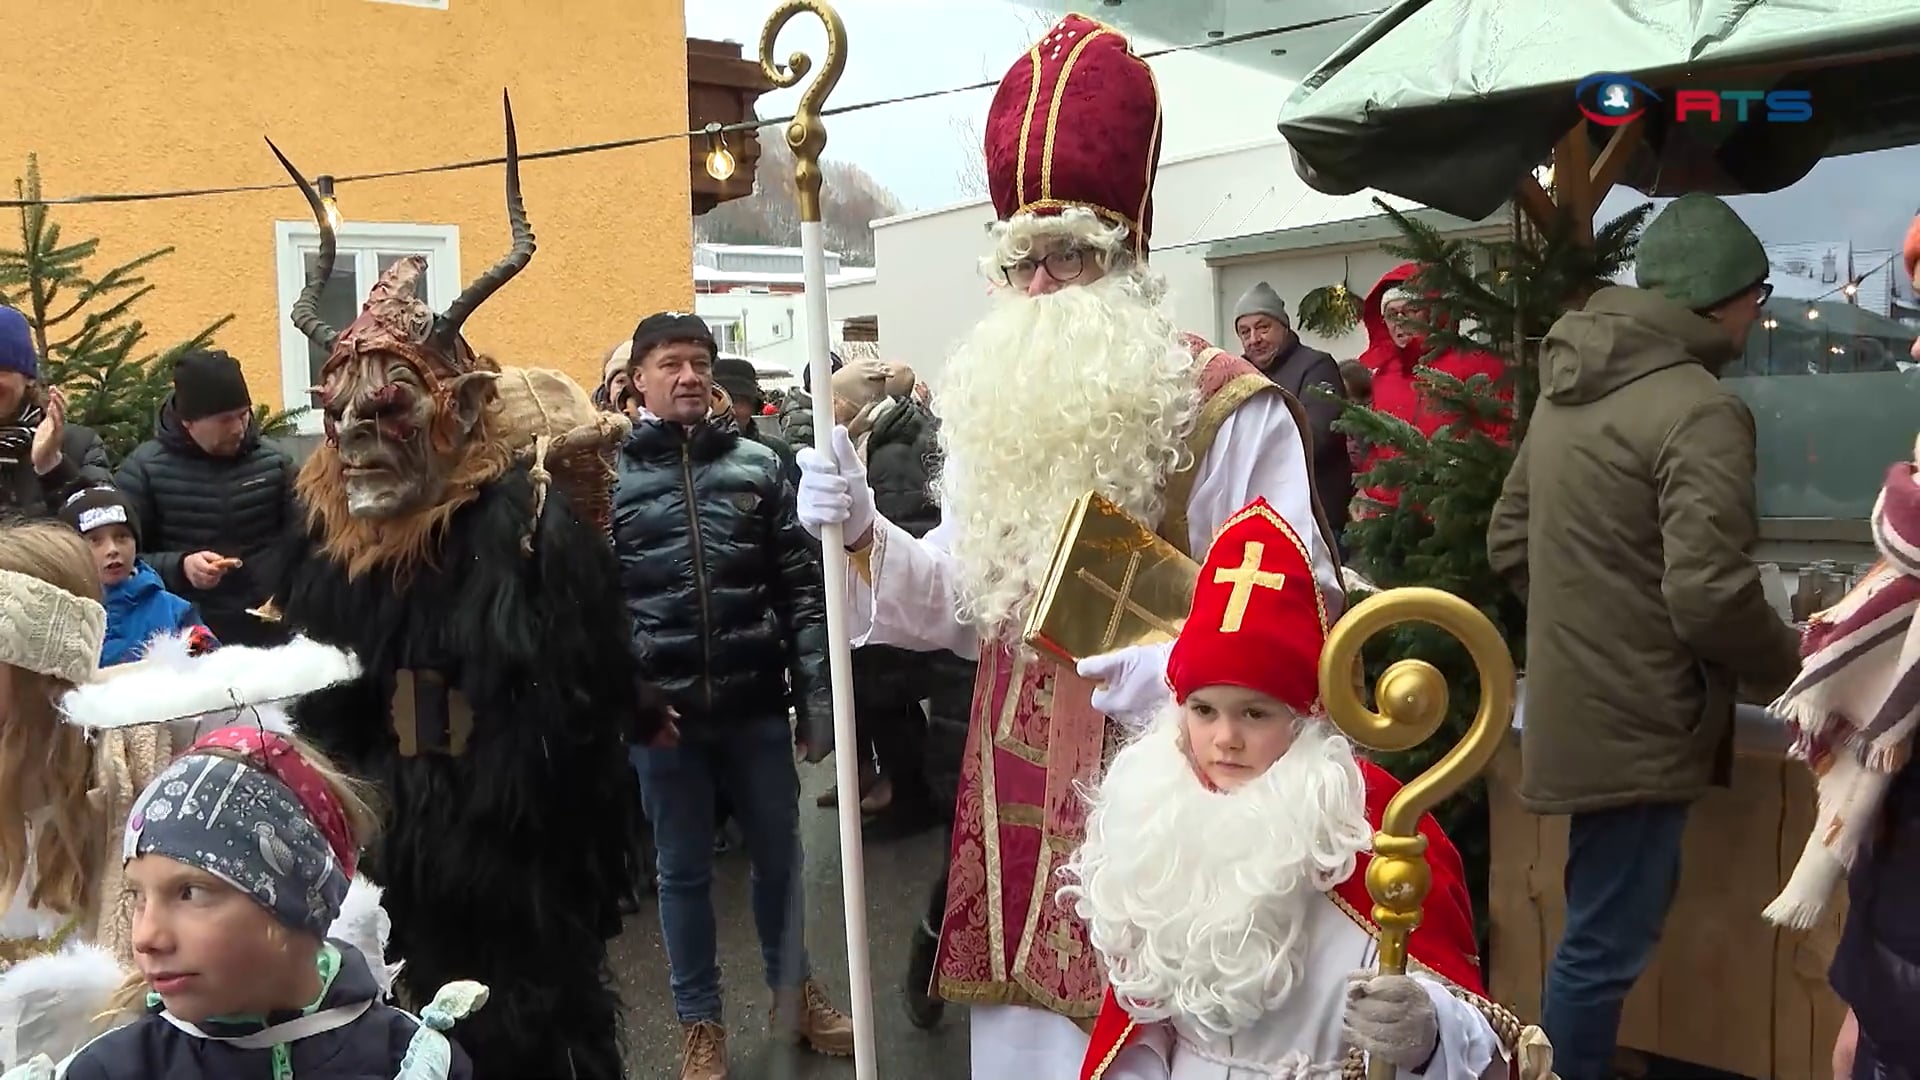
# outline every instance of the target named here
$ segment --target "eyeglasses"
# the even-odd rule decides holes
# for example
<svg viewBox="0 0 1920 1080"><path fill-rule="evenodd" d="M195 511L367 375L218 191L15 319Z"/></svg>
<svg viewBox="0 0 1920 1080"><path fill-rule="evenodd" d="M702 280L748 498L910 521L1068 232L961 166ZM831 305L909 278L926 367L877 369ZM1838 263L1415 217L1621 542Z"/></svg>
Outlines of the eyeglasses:
<svg viewBox="0 0 1920 1080"><path fill-rule="evenodd" d="M1000 275L1004 282L1018 288L1026 288L1031 284L1039 269L1044 268L1050 278L1059 283L1071 282L1081 277L1085 270L1088 252L1083 248L1074 247L1051 252L1040 258L1027 257L1000 267Z"/></svg>
<svg viewBox="0 0 1920 1080"><path fill-rule="evenodd" d="M1764 306L1773 294L1774 290L1774 286L1769 282L1762 281L1758 286L1757 305Z"/></svg>

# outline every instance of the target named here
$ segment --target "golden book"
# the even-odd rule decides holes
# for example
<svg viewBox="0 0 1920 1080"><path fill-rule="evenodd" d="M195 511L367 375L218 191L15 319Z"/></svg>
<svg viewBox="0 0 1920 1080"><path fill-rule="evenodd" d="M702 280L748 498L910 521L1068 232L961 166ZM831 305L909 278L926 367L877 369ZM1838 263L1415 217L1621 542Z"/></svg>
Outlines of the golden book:
<svg viewBox="0 0 1920 1080"><path fill-rule="evenodd" d="M1061 531L1042 590L1025 623L1023 641L1070 664L1127 646L1173 641L1188 613L1201 566L1120 507L1095 492L1077 499Z"/></svg>

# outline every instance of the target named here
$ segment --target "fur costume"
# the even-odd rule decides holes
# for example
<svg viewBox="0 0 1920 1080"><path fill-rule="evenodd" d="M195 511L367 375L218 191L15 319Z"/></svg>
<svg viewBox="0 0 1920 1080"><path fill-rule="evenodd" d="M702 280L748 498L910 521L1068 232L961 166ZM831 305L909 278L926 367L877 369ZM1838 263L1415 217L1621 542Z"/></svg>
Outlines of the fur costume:
<svg viewBox="0 0 1920 1080"><path fill-rule="evenodd" d="M386 827L365 871L383 887L407 996L417 1001L455 980L477 980L493 991L487 1009L460 1027L479 1078L622 1077L618 1001L607 962L607 940L620 931L620 902L636 894L641 877L631 808L637 788L625 747L664 717L643 707L612 547L540 466L516 459L510 418L496 397L497 368L459 337L459 323L532 257L533 238L521 204L510 110L506 169L514 250L438 315L417 298L418 268L397 263L374 288L356 322L338 333L319 320L316 306L329 274L321 267L292 311L292 320L329 354L318 389L328 437L302 470L309 526L271 608L306 635L354 649L367 669L360 679L303 700L296 713L301 731L384 792ZM321 225L323 263L330 261L333 238L311 188L289 163Z"/></svg>

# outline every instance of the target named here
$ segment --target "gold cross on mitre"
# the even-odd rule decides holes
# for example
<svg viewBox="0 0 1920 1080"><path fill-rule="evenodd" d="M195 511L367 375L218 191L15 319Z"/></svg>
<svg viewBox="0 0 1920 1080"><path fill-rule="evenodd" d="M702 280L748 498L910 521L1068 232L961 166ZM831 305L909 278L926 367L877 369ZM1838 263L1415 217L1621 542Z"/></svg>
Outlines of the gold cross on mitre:
<svg viewBox="0 0 1920 1080"><path fill-rule="evenodd" d="M1279 592L1286 583L1287 575L1276 571L1263 571L1261 567L1265 546L1262 541L1250 540L1245 543L1242 564L1236 568L1222 567L1216 569L1212 580L1213 584L1231 584L1232 588L1220 627L1221 633L1234 633L1241 630L1246 612L1255 588L1270 588Z"/></svg>

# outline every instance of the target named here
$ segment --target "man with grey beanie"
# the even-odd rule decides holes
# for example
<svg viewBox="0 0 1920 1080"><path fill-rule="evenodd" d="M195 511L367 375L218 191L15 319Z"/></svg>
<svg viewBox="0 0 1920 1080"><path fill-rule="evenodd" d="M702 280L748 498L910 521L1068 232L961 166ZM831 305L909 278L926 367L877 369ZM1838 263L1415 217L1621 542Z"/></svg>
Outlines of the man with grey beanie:
<svg viewBox="0 0 1920 1080"><path fill-rule="evenodd" d="M1294 331L1284 302L1264 280L1247 291L1236 304L1234 326L1247 360L1301 404L1308 421L1313 485L1335 540L1339 543L1348 519L1353 493L1351 460L1346 437L1331 427L1341 412L1347 392L1336 361L1328 353L1306 346ZM1322 386L1337 399L1329 399L1313 389Z"/></svg>
<svg viewBox="0 0 1920 1080"><path fill-rule="evenodd" d="M1695 193L1672 202L1645 230L1638 247L1637 287L1605 287L1550 328L1540 355L1541 396L1487 531L1490 563L1528 602L1528 671L1520 798L1534 814L1570 814L1565 927L1548 973L1542 1017L1558 1073L1567 1080L1610 1078L1623 1001L1652 957L1677 886L1689 803L1729 780L1736 692L1767 701L1785 689L1798 669L1797 635L1766 601L1751 550L1757 535L1755 423L1750 410L1717 376L1741 352L1770 292L1768 258L1758 238L1724 201Z"/></svg>

